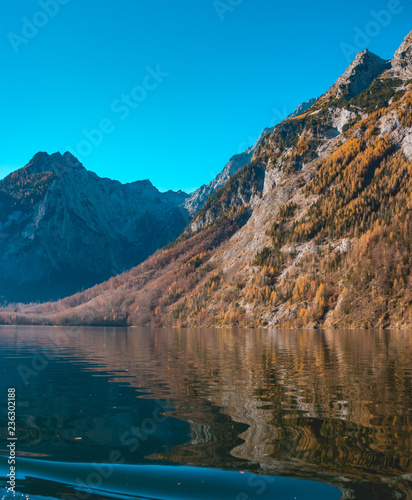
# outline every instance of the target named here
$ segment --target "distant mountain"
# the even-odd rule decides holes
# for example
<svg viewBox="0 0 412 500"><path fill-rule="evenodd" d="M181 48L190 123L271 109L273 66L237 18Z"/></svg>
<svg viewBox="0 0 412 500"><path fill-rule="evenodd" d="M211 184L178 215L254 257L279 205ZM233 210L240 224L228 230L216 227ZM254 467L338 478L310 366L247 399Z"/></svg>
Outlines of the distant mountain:
<svg viewBox="0 0 412 500"><path fill-rule="evenodd" d="M412 327L412 41L412 31L389 62L367 51L361 52L337 82L317 100L262 135L247 164L239 168L227 169L230 177L212 193L204 204L199 203L185 232L174 241L128 272L60 302L31 306L15 306L0 310L0 320L5 323L125 325L339 327ZM43 178L37 182L41 185L51 181ZM238 165L248 158L242 156Z"/></svg>
<svg viewBox="0 0 412 500"><path fill-rule="evenodd" d="M190 195L185 202L185 207L194 218L186 229L186 232L194 232L212 221L216 216L226 209L230 208L230 203L217 212L210 212L209 207L214 204L213 200L218 197L223 190L226 183L230 178L232 182L237 182L238 172L244 167L250 163L256 150L264 138L274 130L274 126L263 130L255 144L242 153L233 156L222 170L213 181L206 185L202 186ZM315 97L306 102L300 104L293 113L288 116L287 119L299 116L311 107L316 101ZM244 199L239 192L239 197L243 200L242 204L247 204L250 200L249 194ZM246 190L250 191L250 185Z"/></svg>
<svg viewBox="0 0 412 500"><path fill-rule="evenodd" d="M309 101L301 103L296 109L294 112L287 116L287 119L289 119L297 117L308 110L311 107L316 103L317 99L312 97ZM273 131L274 127L273 128L269 131Z"/></svg>
<svg viewBox="0 0 412 500"><path fill-rule="evenodd" d="M25 167L11 174L0 183L0 295L3 299L24 301L53 299L65 296L105 280L138 264L159 248L179 235L188 222L188 213L181 207L188 196L182 192L160 193L148 180L125 184L100 177L84 168L70 153L57 154L37 153Z"/></svg>
<svg viewBox="0 0 412 500"><path fill-rule="evenodd" d="M206 185L202 186L195 191L186 199L185 204L186 208L192 216L200 210L211 195L219 188L223 186L230 177L243 167L249 163L253 155L256 145L255 145L244 152L233 156L225 166L223 170L216 176L216 178Z"/></svg>
<svg viewBox="0 0 412 500"><path fill-rule="evenodd" d="M192 218L203 206L211 195L235 173L249 163L262 138L273 129L265 129L254 146L249 148L243 153L233 156L214 180L198 189L190 195L180 192L161 193L147 180L124 185L114 180L100 178L95 174L86 170L71 153L59 154L37 153L27 165L0 181L0 301L15 301L26 302L61 298L94 285L137 265L154 252L181 234Z"/></svg>

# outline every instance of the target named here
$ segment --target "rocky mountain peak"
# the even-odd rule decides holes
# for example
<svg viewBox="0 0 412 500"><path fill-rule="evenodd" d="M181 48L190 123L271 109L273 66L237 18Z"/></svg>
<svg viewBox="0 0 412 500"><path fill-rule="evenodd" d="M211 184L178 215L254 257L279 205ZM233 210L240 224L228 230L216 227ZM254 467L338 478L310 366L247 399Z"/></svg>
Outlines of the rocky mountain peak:
<svg viewBox="0 0 412 500"><path fill-rule="evenodd" d="M295 110L295 111L287 116L287 119L294 118L300 115L305 112L312 107L312 105L316 103L317 99L318 98L312 98L305 102L301 103Z"/></svg>
<svg viewBox="0 0 412 500"><path fill-rule="evenodd" d="M358 53L354 60L343 74L336 82L332 88L336 90L336 95L338 98L343 96L354 97L367 88L377 76L390 67L390 61L384 60L367 49Z"/></svg>
<svg viewBox="0 0 412 500"><path fill-rule="evenodd" d="M412 30L406 37L398 49L395 53L392 62L392 69L396 75L404 79L408 79L412 77Z"/></svg>
<svg viewBox="0 0 412 500"><path fill-rule="evenodd" d="M100 177L87 169L69 152L50 154L41 151L35 155L26 166L11 174L0 183L0 232L3 236L0 240L0 300L37 300L61 297L97 283L131 268L180 235L187 223L187 213L182 206L187 197L186 193L169 191L162 194L147 180L123 184L118 181Z"/></svg>
<svg viewBox="0 0 412 500"><path fill-rule="evenodd" d="M52 172L58 175L64 172L79 170L85 171L85 169L78 159L74 157L71 153L67 152L62 155L62 154L58 152L50 155L46 152L37 152L30 161L24 168L31 174L45 172Z"/></svg>
<svg viewBox="0 0 412 500"><path fill-rule="evenodd" d="M60 153L56 153L56 155L59 155L61 159L74 168L80 168L78 167L84 168L80 161L73 155L70 152L66 151L62 156Z"/></svg>

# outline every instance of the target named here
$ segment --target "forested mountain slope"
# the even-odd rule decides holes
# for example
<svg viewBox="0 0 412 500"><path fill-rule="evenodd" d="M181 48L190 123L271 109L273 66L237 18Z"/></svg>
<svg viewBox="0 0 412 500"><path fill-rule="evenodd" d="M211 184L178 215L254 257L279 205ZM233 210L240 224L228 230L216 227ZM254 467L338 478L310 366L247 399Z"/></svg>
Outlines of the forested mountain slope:
<svg viewBox="0 0 412 500"><path fill-rule="evenodd" d="M412 108L411 55L412 37L409 33L392 61L384 61L367 51L360 53L342 77L306 111L279 124L262 139L248 164L234 174L206 203L184 235L134 269L87 291L56 303L9 308L1 313L2 322L82 324L110 324L204 326L212 325L255 326L412 327Z"/></svg>

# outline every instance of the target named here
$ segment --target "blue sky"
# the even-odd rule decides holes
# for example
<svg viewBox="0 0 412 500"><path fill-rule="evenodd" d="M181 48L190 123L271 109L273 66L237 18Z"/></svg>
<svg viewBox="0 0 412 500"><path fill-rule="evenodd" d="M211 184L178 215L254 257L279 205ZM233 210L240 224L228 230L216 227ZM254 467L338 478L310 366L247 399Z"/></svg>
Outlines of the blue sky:
<svg viewBox="0 0 412 500"><path fill-rule="evenodd" d="M283 118L301 102L324 92L346 68L357 51L367 48L385 58L390 58L412 27L412 0L348 0L338 5L331 1L210 0L20 0L16 2L3 2L0 11L1 110L0 135L0 178L27 163L36 152L72 151L90 171L125 182L149 178L157 188L190 191L211 180L231 156L252 144L262 130Z"/></svg>

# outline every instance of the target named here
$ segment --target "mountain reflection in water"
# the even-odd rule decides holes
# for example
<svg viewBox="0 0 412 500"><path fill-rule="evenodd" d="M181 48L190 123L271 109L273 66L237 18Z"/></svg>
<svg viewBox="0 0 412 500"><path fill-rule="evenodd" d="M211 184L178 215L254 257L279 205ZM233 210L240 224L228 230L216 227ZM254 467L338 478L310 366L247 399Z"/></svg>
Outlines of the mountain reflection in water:
<svg viewBox="0 0 412 500"><path fill-rule="evenodd" d="M128 464L163 463L249 471L269 475L283 475L332 482L360 497L363 487L370 493L363 498L391 498L391 485L406 493L410 485L408 478L412 471L412 336L410 332L253 330L62 328L0 327L0 348L3 361L2 386L17 386L20 435L18 450L22 456L74 462L106 461L111 449L119 450ZM160 416L154 430L132 450L133 428L142 428L142 422L153 420L153 415Z"/></svg>

